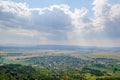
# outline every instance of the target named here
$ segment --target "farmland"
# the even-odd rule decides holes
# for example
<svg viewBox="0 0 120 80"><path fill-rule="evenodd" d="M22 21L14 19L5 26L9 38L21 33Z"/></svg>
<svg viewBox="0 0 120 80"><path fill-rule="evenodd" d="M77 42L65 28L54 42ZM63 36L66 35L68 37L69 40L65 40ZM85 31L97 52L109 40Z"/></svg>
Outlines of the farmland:
<svg viewBox="0 0 120 80"><path fill-rule="evenodd" d="M106 52L100 51L81 53L81 51L75 50L36 50L33 51L16 52L12 52L8 53L8 51L1 52L1 58L0 60L1 66L11 66L9 65L13 64L12 67L14 67L14 65L18 65L19 63L19 67L23 66L26 67L28 66L34 69L35 73L39 73L35 75L34 74L30 74L33 76L30 78L35 80L43 79L36 75L44 75L44 79L43 80L64 80L85 80L119 80L120 78L120 55L119 57L120 52ZM5 75L2 73L1 73L2 75L0 76L4 77ZM29 72L26 72L26 76L27 74ZM29 78L28 78L26 79L31 79ZM3 74L4 76L2 76Z"/></svg>

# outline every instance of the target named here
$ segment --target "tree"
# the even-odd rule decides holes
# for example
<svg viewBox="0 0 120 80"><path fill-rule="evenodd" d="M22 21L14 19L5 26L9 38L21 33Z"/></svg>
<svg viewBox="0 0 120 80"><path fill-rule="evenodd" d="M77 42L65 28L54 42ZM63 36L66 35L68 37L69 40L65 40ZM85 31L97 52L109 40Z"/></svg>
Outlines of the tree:
<svg viewBox="0 0 120 80"><path fill-rule="evenodd" d="M4 54L0 53L0 64L2 64L4 60L3 55Z"/></svg>

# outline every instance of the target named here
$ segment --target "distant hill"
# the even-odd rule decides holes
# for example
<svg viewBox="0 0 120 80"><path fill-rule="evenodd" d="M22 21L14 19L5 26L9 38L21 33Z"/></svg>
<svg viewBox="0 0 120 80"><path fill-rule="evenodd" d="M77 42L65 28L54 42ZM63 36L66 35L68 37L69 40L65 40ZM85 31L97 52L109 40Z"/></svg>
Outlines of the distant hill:
<svg viewBox="0 0 120 80"><path fill-rule="evenodd" d="M72 50L85 51L102 51L115 52L120 52L120 47L101 47L87 46L76 46L62 45L38 45L34 46L0 46L0 51L4 51L5 50L9 51L10 50L20 50L18 51L22 50L24 51L37 50Z"/></svg>

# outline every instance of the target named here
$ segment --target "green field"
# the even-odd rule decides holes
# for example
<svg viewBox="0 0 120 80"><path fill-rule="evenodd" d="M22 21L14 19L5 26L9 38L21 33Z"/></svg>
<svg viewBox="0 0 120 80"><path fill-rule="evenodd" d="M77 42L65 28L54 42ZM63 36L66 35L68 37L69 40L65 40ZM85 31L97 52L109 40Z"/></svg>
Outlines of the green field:
<svg viewBox="0 0 120 80"><path fill-rule="evenodd" d="M30 66L37 71L38 74L35 75L41 75L39 74L40 72L42 76L43 75L44 75L44 79L42 80L52 80L50 79L59 80L119 80L120 78L120 57L119 55L120 53L109 53L101 52L91 53L81 54L80 52L76 51L53 51L44 50L40 51L27 52L19 53L13 53L1 52L0 61L1 66L9 66L10 64L14 64L14 65L19 64L23 66ZM39 77L32 74L32 78L35 78L32 80L37 80L41 79ZM4 76L6 75L1 73L2 77L6 77ZM48 79L46 78L47 76L48 78ZM15 66L11 66L13 67ZM14 77L13 75L12 77ZM27 79L29 79L28 77ZM15 78L14 80L16 80Z"/></svg>

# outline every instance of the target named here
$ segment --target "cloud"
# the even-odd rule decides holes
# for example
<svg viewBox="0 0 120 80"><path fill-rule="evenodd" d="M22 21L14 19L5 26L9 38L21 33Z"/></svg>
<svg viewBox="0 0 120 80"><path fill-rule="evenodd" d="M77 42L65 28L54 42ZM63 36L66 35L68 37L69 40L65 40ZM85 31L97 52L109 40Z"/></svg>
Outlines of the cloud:
<svg viewBox="0 0 120 80"><path fill-rule="evenodd" d="M28 16L30 15L30 11L26 3L18 3L10 1L0 1L1 5L0 3L0 7L2 10L2 12L11 13L21 17Z"/></svg>
<svg viewBox="0 0 120 80"><path fill-rule="evenodd" d="M33 14L31 18L31 23L32 21L34 25L35 25L37 26L33 28L39 28L44 31L45 28L45 31L47 26L48 31L52 31L56 30L54 31L58 30L56 31L63 30L68 30L71 25L71 18L63 12L63 11L56 8L57 9L52 10L54 11L45 10L44 13L45 14L39 14L39 12L35 13L33 11Z"/></svg>
<svg viewBox="0 0 120 80"><path fill-rule="evenodd" d="M33 26L30 27L33 29L35 29L40 31L44 31L44 32L52 34L52 36L49 36L49 39L56 40L63 40L63 39L67 40L67 32L71 30L72 27L71 20L70 16L64 13L64 11L56 7L55 6L53 10L46 9L48 10L41 11L43 12L43 14L39 14L40 11L36 11L34 12L33 10L32 15L30 20Z"/></svg>
<svg viewBox="0 0 120 80"><path fill-rule="evenodd" d="M120 26L119 28L120 20L120 3L114 3L110 2L113 0L94 0L92 4L93 4L93 6L92 11L84 7L82 8L76 8L72 10L70 6L64 4L56 5L52 5L47 7L41 8L32 8L26 3L19 3L11 1L7 1L1 0L0 3L0 39L1 37L0 43L10 43L14 41L14 43L18 43L23 44L21 43L33 44L31 43L38 44L49 44L47 43L54 44L63 44L90 45L94 44L95 45L100 45L103 43L107 43L105 45L115 45L119 42L120 36ZM93 15L89 15L89 13L93 13ZM97 39L101 44L97 43ZM116 43L113 42L116 41Z"/></svg>
<svg viewBox="0 0 120 80"><path fill-rule="evenodd" d="M107 1L109 0L94 0L93 5L94 5L93 9L95 17L94 21L93 19L93 24L95 27L99 27L99 30L101 30L101 33L103 37L106 37L114 39L115 38L120 38L120 29L119 25L120 21L120 13L119 15L120 11L119 7L120 9L120 4L115 3L117 4L113 4L109 2Z"/></svg>
<svg viewBox="0 0 120 80"><path fill-rule="evenodd" d="M31 14L29 9L27 5L24 3L18 3L10 1L0 1L1 5L0 3L0 24L4 25L6 27L14 28L18 28L22 26L26 26L27 24L25 23L29 23L27 21L29 20L27 19L30 15Z"/></svg>
<svg viewBox="0 0 120 80"><path fill-rule="evenodd" d="M2 5L0 5L0 17L1 17L0 21L1 25L4 25L4 28L12 28L17 30L13 31L15 30L12 30L14 33L26 35L30 33L28 31L24 33L24 31L20 31L19 33L19 29L35 30L39 32L43 32L43 33L50 34L50 35L46 37L50 40L60 40L67 39L67 31L70 30L72 25L71 24L71 20L70 16L64 13L63 8L65 9L66 7L65 5L61 5L59 6L55 5L51 6L48 8L42 8L44 9L40 8L38 9L34 8L30 8L24 3L18 3L10 1L1 1ZM44 14L40 14L41 11ZM62 36L61 38L59 37ZM39 34L41 33L37 33ZM29 12L26 12L27 11Z"/></svg>

